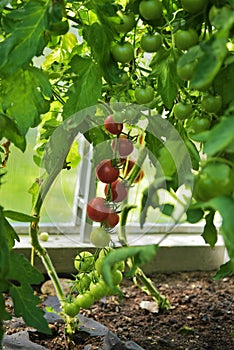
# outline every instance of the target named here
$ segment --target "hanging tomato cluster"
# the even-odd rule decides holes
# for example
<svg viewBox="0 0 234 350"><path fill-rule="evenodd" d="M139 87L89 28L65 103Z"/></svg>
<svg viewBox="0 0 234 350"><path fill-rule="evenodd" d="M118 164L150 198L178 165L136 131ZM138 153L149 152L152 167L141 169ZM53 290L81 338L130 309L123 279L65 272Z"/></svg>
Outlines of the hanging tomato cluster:
<svg viewBox="0 0 234 350"><path fill-rule="evenodd" d="M96 176L98 180L105 184L104 191L105 197L95 197L90 200L87 206L87 216L93 221L101 223L101 228L95 229L91 232L90 241L96 246L103 247L109 244L110 240L109 230L115 227L119 222L119 208L118 204L124 201L127 197L129 188L132 182L125 179L136 163L132 160L127 158L132 154L134 147L132 138L124 133L123 132L123 123L114 121L112 114L104 119L104 127L111 135L115 135L115 138L113 138L111 146L113 151L113 159L102 159L96 168ZM135 183L140 181L144 176L144 171L141 169L138 175L133 181Z"/></svg>

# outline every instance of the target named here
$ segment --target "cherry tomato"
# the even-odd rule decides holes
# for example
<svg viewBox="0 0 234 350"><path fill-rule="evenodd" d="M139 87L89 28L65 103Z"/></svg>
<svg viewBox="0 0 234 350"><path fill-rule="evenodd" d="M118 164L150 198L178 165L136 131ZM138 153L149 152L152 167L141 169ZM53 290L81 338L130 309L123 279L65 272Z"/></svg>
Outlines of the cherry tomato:
<svg viewBox="0 0 234 350"><path fill-rule="evenodd" d="M88 251L83 251L76 255L76 256L74 260L74 266L78 272L87 272L91 271L94 263L94 258L93 254Z"/></svg>
<svg viewBox="0 0 234 350"><path fill-rule="evenodd" d="M180 102L176 104L175 103L173 110L174 114L177 119L182 120L189 118L193 111L192 106L191 104L185 104Z"/></svg>
<svg viewBox="0 0 234 350"><path fill-rule="evenodd" d="M102 182L107 183L111 183L115 181L119 176L119 169L115 168L112 164L110 159L109 161L108 159L106 160L102 160L96 168L96 175L98 179Z"/></svg>
<svg viewBox="0 0 234 350"><path fill-rule="evenodd" d="M129 62L133 60L134 56L134 52L133 47L130 43L126 42L123 44L116 44L112 47L111 52L113 56L113 57L116 61L124 64Z"/></svg>
<svg viewBox="0 0 234 350"><path fill-rule="evenodd" d="M103 248L107 246L110 242L111 238L110 235L104 228L100 227L98 228L94 228L91 233L90 236L90 240L93 245L99 248Z"/></svg>
<svg viewBox="0 0 234 350"><path fill-rule="evenodd" d="M131 160L128 160L124 165L123 169L123 173L124 175L128 175L131 170L135 164L135 161ZM140 172L136 179L135 178L134 183L138 183L139 182L143 179L144 175L144 171L142 170L140 170Z"/></svg>
<svg viewBox="0 0 234 350"><path fill-rule="evenodd" d="M110 190L111 200L117 203L121 202L127 197L128 193L128 191L123 182L119 180L116 180L116 181L112 183L109 185L107 184L104 189L104 192L107 197L108 194L109 188L110 186Z"/></svg>
<svg viewBox="0 0 234 350"><path fill-rule="evenodd" d="M76 298L75 300L75 304L79 306L81 308L87 309L91 307L94 303L94 298L92 294L88 291L83 294L79 294Z"/></svg>
<svg viewBox="0 0 234 350"><path fill-rule="evenodd" d="M101 279L96 283L91 282L90 287L90 293L93 295L94 299L98 301L99 300L106 295L107 295L109 289L105 282Z"/></svg>
<svg viewBox="0 0 234 350"><path fill-rule="evenodd" d="M192 62L184 65L177 66L177 73L180 79L187 81L191 80L194 74L197 63L196 62Z"/></svg>
<svg viewBox="0 0 234 350"><path fill-rule="evenodd" d="M140 44L142 49L147 52L155 52L159 50L162 45L162 39L160 34L158 33L152 35L150 34L144 34L141 38Z"/></svg>
<svg viewBox="0 0 234 350"><path fill-rule="evenodd" d="M113 284L116 285L120 284L121 280L122 282L123 277L122 272L120 270L116 269L112 270L112 272Z"/></svg>
<svg viewBox="0 0 234 350"><path fill-rule="evenodd" d="M75 317L79 312L80 311L80 307L77 303L73 302L71 303L65 302L62 306L63 312L67 315L71 317Z"/></svg>
<svg viewBox="0 0 234 350"><path fill-rule="evenodd" d="M177 30L174 36L175 41L175 45L178 49L182 50L186 50L193 46L197 44L198 40L198 36L197 32L193 29L189 29L189 30Z"/></svg>
<svg viewBox="0 0 234 350"><path fill-rule="evenodd" d="M152 86L148 86L144 88L142 87L136 87L135 91L135 95L136 103L139 104L146 104L152 101L154 97L154 90Z"/></svg>
<svg viewBox="0 0 234 350"><path fill-rule="evenodd" d="M97 275L101 275L102 271L102 267L104 259L105 259L105 256L99 256L95 262L95 266L96 272L99 274Z"/></svg>
<svg viewBox="0 0 234 350"><path fill-rule="evenodd" d="M91 280L90 276L86 273L82 273L78 275L78 279L76 283L76 288L79 293L82 293L88 289L91 282Z"/></svg>
<svg viewBox="0 0 234 350"><path fill-rule="evenodd" d="M124 158L125 158L130 155L133 151L134 147L132 142L130 141L132 140L127 139L126 136L122 136L118 138L113 140L112 145L112 149L115 150L116 144L117 141L118 152L119 154L119 157Z"/></svg>
<svg viewBox="0 0 234 350"><path fill-rule="evenodd" d="M113 120L113 116L111 115L110 115L106 117L104 121L104 126L106 130L112 134L117 135L119 135L122 131L123 127L123 123L118 123Z"/></svg>
<svg viewBox="0 0 234 350"><path fill-rule="evenodd" d="M139 7L139 11L142 17L147 20L153 20L161 18L162 14L162 3L158 0L144 0L140 2Z"/></svg>
<svg viewBox="0 0 234 350"><path fill-rule="evenodd" d="M208 0L181 0L182 7L188 12L192 14L194 14L200 12L205 8L207 1Z"/></svg>
<svg viewBox="0 0 234 350"><path fill-rule="evenodd" d="M192 119L190 126L190 132L196 134L209 129L211 124L210 120L207 118L197 118L199 117Z"/></svg>
<svg viewBox="0 0 234 350"><path fill-rule="evenodd" d="M112 228L116 226L119 222L119 215L113 211L110 211L110 212L105 221L106 226Z"/></svg>
<svg viewBox="0 0 234 350"><path fill-rule="evenodd" d="M87 207L87 214L90 219L94 221L101 222L103 222L106 218L107 217L109 212L109 208L105 205L105 199L100 197L96 197L92 199L91 199L88 204Z"/></svg>
<svg viewBox="0 0 234 350"><path fill-rule="evenodd" d="M45 242L48 241L49 237L49 236L48 232L42 232L39 234L39 238L40 240Z"/></svg>
<svg viewBox="0 0 234 350"><path fill-rule="evenodd" d="M217 113L220 109L222 106L222 97L219 95L214 96L212 95L207 95L202 99L201 104L202 108L208 113Z"/></svg>
<svg viewBox="0 0 234 350"><path fill-rule="evenodd" d="M127 33L133 29L135 25L135 17L133 13L125 14L121 13L123 14L120 15L121 19L120 23L115 25L116 30L120 33Z"/></svg>

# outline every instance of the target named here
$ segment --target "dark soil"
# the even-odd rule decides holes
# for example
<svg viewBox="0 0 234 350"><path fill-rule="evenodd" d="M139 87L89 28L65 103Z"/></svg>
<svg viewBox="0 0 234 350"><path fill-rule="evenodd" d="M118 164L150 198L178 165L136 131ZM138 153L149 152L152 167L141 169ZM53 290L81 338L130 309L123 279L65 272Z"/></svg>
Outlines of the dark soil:
<svg viewBox="0 0 234 350"><path fill-rule="evenodd" d="M192 272L188 273L158 274L151 277L158 290L169 299L172 308L154 313L141 308L140 304L142 300L150 300L150 298L129 281L124 281L123 286L124 299L119 302L117 297L107 297L105 301L95 304L91 309L82 311L83 315L93 319L108 327L108 329L117 335L123 342L131 340L147 350L181 349L186 350L234 350L234 276L218 281L212 280L213 272ZM68 347L63 331L63 324L56 323L51 326L54 336L46 336L34 331L30 331L30 339L35 342L49 349L57 350L76 349L102 349L103 337L99 336L91 336L84 332L80 332L75 339L75 345ZM6 327L6 333L10 334L26 328L21 326L13 328L9 322Z"/></svg>

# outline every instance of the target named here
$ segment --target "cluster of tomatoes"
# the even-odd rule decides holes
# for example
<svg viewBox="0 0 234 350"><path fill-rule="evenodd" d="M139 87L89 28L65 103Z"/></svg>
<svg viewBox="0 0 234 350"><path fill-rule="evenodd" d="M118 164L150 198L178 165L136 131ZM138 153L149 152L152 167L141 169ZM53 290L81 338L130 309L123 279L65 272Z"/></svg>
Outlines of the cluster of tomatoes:
<svg viewBox="0 0 234 350"><path fill-rule="evenodd" d="M112 269L112 274L113 288L109 288L101 276L103 260L105 259L105 256L113 249L109 248L105 248L100 251L97 257L88 251L83 251L76 256L74 262L74 267L78 272L73 283L70 293L67 299L62 305L63 311L67 316L74 317L80 312L80 308L87 309L91 307L95 302L108 295L113 295L120 293L119 284L121 283L123 276L122 272L124 271L125 265L124 260L114 265Z"/></svg>
<svg viewBox="0 0 234 350"><path fill-rule="evenodd" d="M127 197L129 188L131 184L126 178L134 166L136 162L128 158L134 149L133 140L123 133L123 123L114 121L112 114L104 119L104 127L110 134L116 136L112 139L113 159L104 159L96 166L96 176L98 180L105 184L104 191L105 197L95 197L90 200L87 206L87 216L93 221L101 223L101 227L93 229L90 236L90 240L96 247L104 247L110 243L110 236L109 231L119 223L119 203L123 202ZM133 182L138 182L145 176L142 168Z"/></svg>

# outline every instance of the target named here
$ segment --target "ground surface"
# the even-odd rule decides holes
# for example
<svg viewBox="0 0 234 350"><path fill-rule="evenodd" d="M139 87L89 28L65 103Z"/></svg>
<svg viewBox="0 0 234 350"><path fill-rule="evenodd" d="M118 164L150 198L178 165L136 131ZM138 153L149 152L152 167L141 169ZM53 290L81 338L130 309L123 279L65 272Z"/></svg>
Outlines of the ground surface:
<svg viewBox="0 0 234 350"><path fill-rule="evenodd" d="M167 296L172 306L171 310L161 311L157 313L142 309L140 305L142 300L146 301L151 299L129 281L124 281L123 288L124 298L120 304L117 297L108 297L105 302L96 303L90 310L84 310L82 314L99 322L115 333L123 341L132 340L146 350L182 349L187 350L234 350L234 276L218 281L212 281L213 272L192 272L189 273L157 274L151 277L155 285L162 294ZM56 322L52 327L55 335L49 337L35 332L30 332L31 340L49 349L57 350L74 349L102 349L103 337L92 337L82 332L76 339L76 345L68 347L63 334L63 326ZM6 333L10 334L25 328L21 326L17 327L8 323Z"/></svg>

